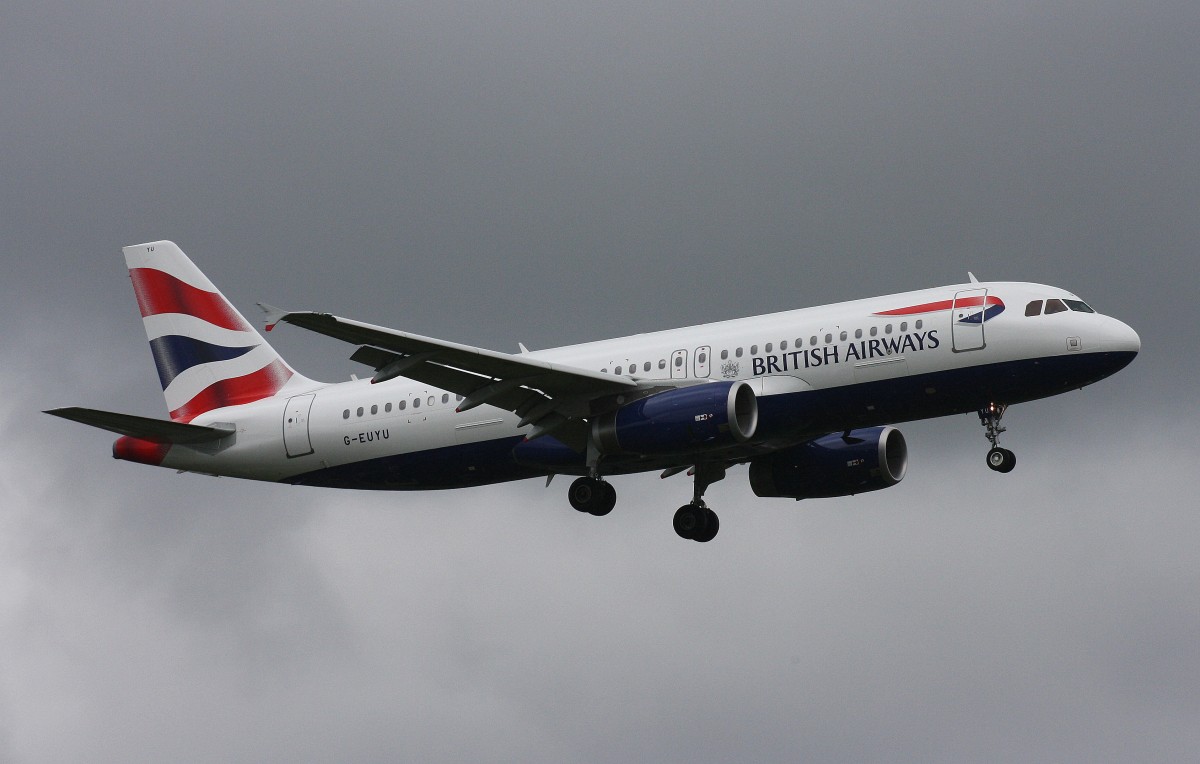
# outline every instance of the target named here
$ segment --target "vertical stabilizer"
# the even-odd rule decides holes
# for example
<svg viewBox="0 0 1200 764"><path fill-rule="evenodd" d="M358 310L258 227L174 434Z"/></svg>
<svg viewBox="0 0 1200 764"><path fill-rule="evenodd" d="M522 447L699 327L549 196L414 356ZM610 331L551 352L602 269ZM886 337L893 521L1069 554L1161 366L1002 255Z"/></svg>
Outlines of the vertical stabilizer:
<svg viewBox="0 0 1200 764"><path fill-rule="evenodd" d="M276 395L285 385L309 382L294 371L177 246L168 240L125 247L123 250L171 418L182 423L213 409L247 403Z"/></svg>

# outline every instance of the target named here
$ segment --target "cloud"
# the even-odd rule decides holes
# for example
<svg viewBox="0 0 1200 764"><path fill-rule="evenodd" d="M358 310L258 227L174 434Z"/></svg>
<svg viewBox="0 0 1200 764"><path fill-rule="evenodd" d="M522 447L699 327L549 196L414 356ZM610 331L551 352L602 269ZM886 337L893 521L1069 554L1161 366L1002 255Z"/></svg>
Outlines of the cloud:
<svg viewBox="0 0 1200 764"><path fill-rule="evenodd" d="M1198 278L1195 3L1129 7L812 4L576 7L544 4L278 8L265 5L51 9L17 2L0 28L3 114L3 367L0 371L0 758L17 761L518 759L539 760L921 759L1177 760L1197 749L1197 524L1187 481L1195 463L1193 323L1180 315ZM542 347L952 282L965 273L1060 284L1137 328L1146 348L1131 368L1091 389L1010 409L1006 439L1021 461L1006 479L983 468L984 441L970 416L902 425L913 450L912 471L900 487L848 500L793 503L752 498L742 469L709 491L723 528L712 545L682 543L669 529L670 513L691 494L686 478L620 477L618 509L602 520L569 511L562 479L432 494L343 493L177 475L108 459L108 437L37 413L71 403L162 417L165 413L118 248L163 237L176 239L249 316L256 300L341 314L498 349ZM346 348L292 329L271 336L292 364L318 379L347 378Z"/></svg>

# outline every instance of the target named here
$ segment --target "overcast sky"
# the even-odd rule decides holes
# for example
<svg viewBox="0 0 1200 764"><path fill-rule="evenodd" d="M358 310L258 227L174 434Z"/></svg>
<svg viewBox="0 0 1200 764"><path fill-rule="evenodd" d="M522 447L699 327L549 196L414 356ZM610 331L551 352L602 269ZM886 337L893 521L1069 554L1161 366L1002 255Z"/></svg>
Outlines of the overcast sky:
<svg viewBox="0 0 1200 764"><path fill-rule="evenodd" d="M1121 2L493 3L15 3L6 4L0 29L0 348L0 761L1032 761L1180 761L1200 751L1200 515L1197 511L1196 325L1188 309L1200 279L1200 7L1194 1ZM164 237L176 241L249 317L256 301L326 311L500 350L536 348L943 284L977 277L1055 283L1138 329L1144 352L1125 372L1081 392L1011 408L1003 442L1020 456L1006 477L986 469L984 433L971 415L905 425L911 468L902 485L858 498L799 502L754 499L741 467L707 494L723 520L719 539L704 546L677 539L669 519L691 495L687 478L618 477L618 509L602 520L570 511L564 479L442 493L382 494L298 488L177 474L109 459L110 436L37 413L64 404L166 416L119 248ZM271 341L306 375L333 381L360 371L343 344L285 327Z"/></svg>

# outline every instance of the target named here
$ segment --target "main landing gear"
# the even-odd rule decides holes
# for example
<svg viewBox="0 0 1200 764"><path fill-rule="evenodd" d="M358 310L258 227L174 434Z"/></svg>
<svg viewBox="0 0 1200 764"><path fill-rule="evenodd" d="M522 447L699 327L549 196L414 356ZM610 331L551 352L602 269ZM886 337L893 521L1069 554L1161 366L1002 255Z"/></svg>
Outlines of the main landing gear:
<svg viewBox="0 0 1200 764"><path fill-rule="evenodd" d="M986 436L992 446L986 457L987 464L992 470L1002 473L1007 473L1012 471L1016 463L1016 458L1013 452L998 445L999 434L1007 430L1000 422L1008 405L991 403L986 407L978 411L980 422L986 429Z"/></svg>
<svg viewBox="0 0 1200 764"><path fill-rule="evenodd" d="M724 478L726 473L726 466L719 464L699 464L694 467L695 482L692 502L677 509L673 519L673 526L677 534L682 538L703 543L710 541L717 535L719 528L719 517L704 503L703 496L708 486ZM598 477L587 476L576 479L568 489L568 498L572 507L578 511L596 516L604 516L611 512L616 502L616 492L613 486Z"/></svg>
<svg viewBox="0 0 1200 764"><path fill-rule="evenodd" d="M574 509L597 516L604 516L611 512L616 502L616 491L612 485L598 478L588 477L581 477L574 481L570 487L568 493L569 502Z"/></svg>
<svg viewBox="0 0 1200 764"><path fill-rule="evenodd" d="M709 485L724 478L726 473L725 466L717 464L697 464L694 469L695 473L694 494L692 502L679 508L673 517L673 526L677 534L682 538L703 543L710 541L716 536L719 530L719 518L713 510L709 509L703 500L703 495Z"/></svg>

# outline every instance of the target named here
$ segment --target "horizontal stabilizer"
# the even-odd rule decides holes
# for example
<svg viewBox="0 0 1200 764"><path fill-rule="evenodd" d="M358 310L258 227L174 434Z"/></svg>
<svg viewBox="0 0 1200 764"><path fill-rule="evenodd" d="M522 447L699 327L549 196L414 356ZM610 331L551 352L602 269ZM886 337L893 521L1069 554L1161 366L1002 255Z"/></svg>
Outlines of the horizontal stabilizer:
<svg viewBox="0 0 1200 764"><path fill-rule="evenodd" d="M194 444L215 441L233 434L236 430L233 425L200 426L126 414L116 413L78 407L68 407L48 410L44 413L135 438L163 444Z"/></svg>

